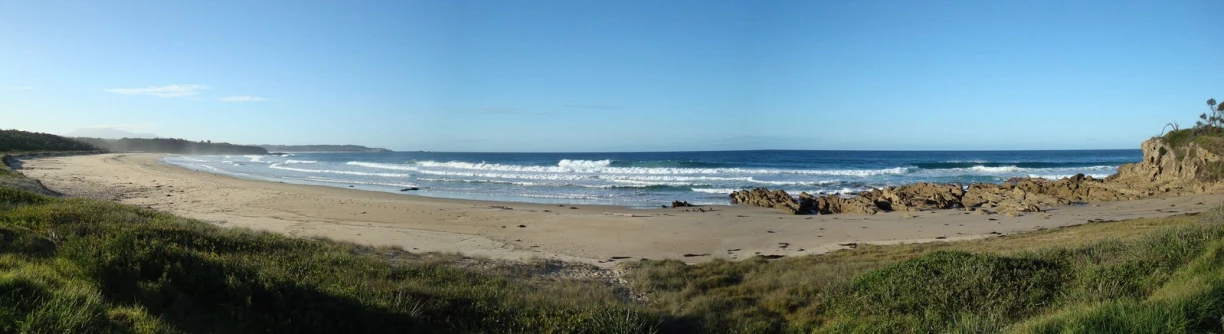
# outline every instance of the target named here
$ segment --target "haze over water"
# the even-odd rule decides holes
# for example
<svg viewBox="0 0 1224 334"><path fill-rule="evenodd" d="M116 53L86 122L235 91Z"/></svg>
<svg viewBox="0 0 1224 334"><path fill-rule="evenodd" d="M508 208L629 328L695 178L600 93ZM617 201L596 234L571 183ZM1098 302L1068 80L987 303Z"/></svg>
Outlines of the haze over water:
<svg viewBox="0 0 1224 334"><path fill-rule="evenodd" d="M294 153L282 156L170 156L164 162L192 169L247 178L401 193L403 188L420 187L406 194L437 197L544 203L620 205L634 207L655 207L678 199L698 204L728 204L727 194L733 191L761 187L785 190L795 196L801 193L850 194L874 188L920 182L955 183L998 183L1014 177L1061 178L1081 173L1101 179L1116 172L1119 165L1141 160L1140 150L1081 150L1073 151L781 151L655 152L627 153L450 153L428 152L357 153Z"/></svg>

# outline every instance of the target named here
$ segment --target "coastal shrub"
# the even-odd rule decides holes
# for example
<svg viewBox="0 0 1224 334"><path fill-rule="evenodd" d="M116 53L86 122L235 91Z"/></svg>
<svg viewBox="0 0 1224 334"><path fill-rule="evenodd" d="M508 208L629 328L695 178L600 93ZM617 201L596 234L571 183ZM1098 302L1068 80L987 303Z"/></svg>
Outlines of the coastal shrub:
<svg viewBox="0 0 1224 334"><path fill-rule="evenodd" d="M1174 151L1166 153L1162 147L1160 154L1172 153L1178 161L1183 161L1187 158L1193 158L1196 151L1187 149L1192 144L1209 152L1219 155L1224 153L1224 129L1216 127L1198 127L1200 128L1184 129L1167 132L1162 138Z"/></svg>
<svg viewBox="0 0 1224 334"><path fill-rule="evenodd" d="M1170 131L1163 136L1163 140L1171 147L1175 149L1181 148L1192 142L1196 136L1198 130L1194 129L1182 129L1180 130Z"/></svg>
<svg viewBox="0 0 1224 334"><path fill-rule="evenodd" d="M18 190L10 188L0 187L0 207L27 204L37 204L44 203L51 199L50 197L40 195L25 191Z"/></svg>
<svg viewBox="0 0 1224 334"><path fill-rule="evenodd" d="M1224 134L1218 134L1216 135L1205 135L1196 137L1193 142L1200 147L1210 152L1217 154L1224 154Z"/></svg>
<svg viewBox="0 0 1224 334"><path fill-rule="evenodd" d="M0 152L21 152L44 151L90 151L97 150L96 147L80 141L51 134L16 130L0 130Z"/></svg>

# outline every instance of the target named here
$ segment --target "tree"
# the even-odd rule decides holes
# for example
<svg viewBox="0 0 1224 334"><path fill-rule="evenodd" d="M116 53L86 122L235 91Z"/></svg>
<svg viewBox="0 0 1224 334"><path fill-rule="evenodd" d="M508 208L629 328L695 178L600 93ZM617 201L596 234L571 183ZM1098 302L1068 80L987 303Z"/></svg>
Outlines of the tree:
<svg viewBox="0 0 1224 334"><path fill-rule="evenodd" d="M1215 127L1219 126L1221 119L1222 113L1224 113L1224 103L1217 109L1217 101L1213 98L1209 98L1207 102L1211 116L1208 119L1205 113L1199 117L1202 118L1207 118L1208 122L1209 126Z"/></svg>

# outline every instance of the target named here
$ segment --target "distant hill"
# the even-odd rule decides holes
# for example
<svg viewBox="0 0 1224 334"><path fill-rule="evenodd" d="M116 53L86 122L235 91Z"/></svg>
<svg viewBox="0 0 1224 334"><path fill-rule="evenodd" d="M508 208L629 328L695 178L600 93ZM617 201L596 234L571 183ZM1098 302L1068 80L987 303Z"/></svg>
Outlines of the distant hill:
<svg viewBox="0 0 1224 334"><path fill-rule="evenodd" d="M384 148L373 148L356 145L265 145L257 145L271 152L393 152Z"/></svg>
<svg viewBox="0 0 1224 334"><path fill-rule="evenodd" d="M108 127L100 127L98 128L80 128L66 134L69 137L81 137L94 138L111 139L134 138L157 138L157 135L144 133L135 133Z"/></svg>
<svg viewBox="0 0 1224 334"><path fill-rule="evenodd" d="M45 151L89 151L98 150L99 148L84 142L51 134L16 130L0 130L0 152L22 152Z"/></svg>
<svg viewBox="0 0 1224 334"><path fill-rule="evenodd" d="M187 154L202 154L206 155L221 154L242 154L263 155L268 154L267 150L261 147L245 145L238 145L226 143L198 142L179 139L160 138L154 139L131 138L119 139L85 138L75 138L78 140L113 152L141 152Z"/></svg>

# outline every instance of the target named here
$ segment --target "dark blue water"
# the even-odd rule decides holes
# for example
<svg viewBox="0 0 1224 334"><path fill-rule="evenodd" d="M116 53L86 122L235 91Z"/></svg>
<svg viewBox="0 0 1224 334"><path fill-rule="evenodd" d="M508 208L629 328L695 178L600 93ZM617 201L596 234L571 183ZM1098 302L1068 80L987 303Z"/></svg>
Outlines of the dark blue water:
<svg viewBox="0 0 1224 334"><path fill-rule="evenodd" d="M599 204L646 207L682 200L703 204L727 204L727 194L735 190L762 187L785 190L793 194L803 193L848 194L873 188L919 182L959 183L998 182L1015 177L1060 178L1080 173L1102 178L1114 173L1119 165L1141 161L1140 150L1078 150L1074 151L735 151L701 152L579 153L454 153L432 152L356 153L296 153L285 156L175 156L164 159L168 164L248 178L395 192L407 187L422 188L410 194L454 198L501 200L544 203Z"/></svg>

